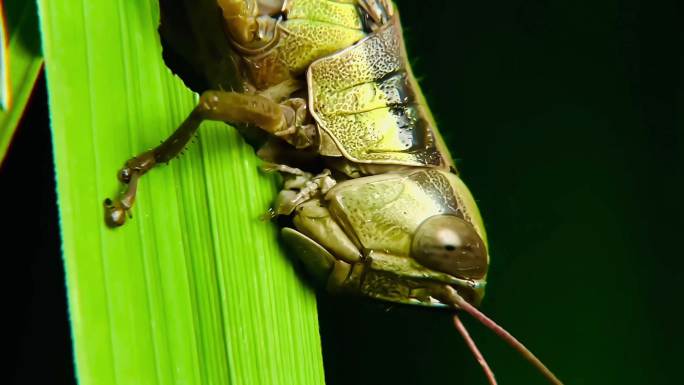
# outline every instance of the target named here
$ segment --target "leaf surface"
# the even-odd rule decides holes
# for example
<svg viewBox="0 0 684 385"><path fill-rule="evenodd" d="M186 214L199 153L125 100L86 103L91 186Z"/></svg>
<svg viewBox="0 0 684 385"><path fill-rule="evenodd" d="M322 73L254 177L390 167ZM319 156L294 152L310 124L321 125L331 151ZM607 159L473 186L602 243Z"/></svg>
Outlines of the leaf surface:
<svg viewBox="0 0 684 385"><path fill-rule="evenodd" d="M199 142L190 146L180 160L152 171L142 179L132 221L115 231L104 227L102 201L118 191L116 173L126 159L153 146L169 135L193 107L196 97L164 66L157 29L159 14L157 3L150 0L81 0L70 2L39 0L53 135L63 248L77 371L80 384L324 384L314 291L299 278L278 243L276 225L258 219L266 211L277 190L275 178L258 173L258 159L233 128L221 123L205 123L200 129Z"/></svg>

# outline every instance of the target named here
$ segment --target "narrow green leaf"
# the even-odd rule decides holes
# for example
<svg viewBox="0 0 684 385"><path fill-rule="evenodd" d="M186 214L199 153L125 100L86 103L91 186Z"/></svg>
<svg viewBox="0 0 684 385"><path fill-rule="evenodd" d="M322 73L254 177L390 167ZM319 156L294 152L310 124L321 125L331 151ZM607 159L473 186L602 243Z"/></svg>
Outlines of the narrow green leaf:
<svg viewBox="0 0 684 385"><path fill-rule="evenodd" d="M9 67L7 61L9 53L8 51L7 36L7 26L3 3L0 1L0 77L0 108L6 111L9 107L11 94L9 89L10 85L9 72Z"/></svg>
<svg viewBox="0 0 684 385"><path fill-rule="evenodd" d="M5 0L3 4L5 13L5 19L0 18L7 41L7 46L0 44L3 52L0 56L2 76L0 80L2 91L0 115L0 164L6 153L13 135L25 108L43 63L41 52L36 4L32 1L20 0Z"/></svg>
<svg viewBox="0 0 684 385"><path fill-rule="evenodd" d="M149 173L142 181L133 219L123 227L112 231L104 226L102 200L117 192L116 170L131 156L149 148L168 136L193 107L195 96L164 67L157 33L158 7L154 0L80 0L69 2L39 0L50 104L64 257L79 384L323 384L323 376L314 293L299 278L278 244L275 225L259 220L276 192L275 179L259 174L254 154L231 127L217 123L202 125L199 143L191 146L184 157Z"/></svg>

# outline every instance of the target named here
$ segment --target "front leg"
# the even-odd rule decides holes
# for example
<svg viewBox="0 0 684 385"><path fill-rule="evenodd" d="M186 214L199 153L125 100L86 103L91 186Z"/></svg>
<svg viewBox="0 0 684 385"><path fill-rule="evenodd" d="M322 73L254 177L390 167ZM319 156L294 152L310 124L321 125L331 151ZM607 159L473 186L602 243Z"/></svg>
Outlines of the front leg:
<svg viewBox="0 0 684 385"><path fill-rule="evenodd" d="M291 135L281 133L292 131L291 126L295 124L293 115L289 105L281 105L261 95L243 94L232 92L208 91L203 93L198 104L187 118L172 135L156 147L128 160L118 174L119 180L126 185L123 190L115 200L106 199L104 203L105 207L105 221L111 227L117 227L124 223L127 215L133 204L135 199L139 178L152 168L162 163L167 163L181 152L196 133L202 121L207 120L223 121L238 124L247 124L258 127L271 134L281 137L286 140L290 139Z"/></svg>

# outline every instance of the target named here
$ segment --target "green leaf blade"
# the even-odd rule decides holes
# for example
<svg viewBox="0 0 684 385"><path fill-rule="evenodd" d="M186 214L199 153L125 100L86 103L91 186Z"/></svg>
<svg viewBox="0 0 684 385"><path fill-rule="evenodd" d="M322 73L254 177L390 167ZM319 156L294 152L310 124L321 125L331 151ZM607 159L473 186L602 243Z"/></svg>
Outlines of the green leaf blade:
<svg viewBox="0 0 684 385"><path fill-rule="evenodd" d="M233 129L217 122L202 125L199 144L192 145L180 160L152 171L142 180L132 222L114 231L104 227L102 201L118 189L115 173L125 160L165 139L193 107L195 97L164 67L156 27L158 11L155 1L84 1L67 4L45 0L39 3L45 50L64 254L78 376L81 384L323 384L323 377L314 293L299 279L279 246L275 225L258 220L276 193L275 179L258 174L256 156Z"/></svg>

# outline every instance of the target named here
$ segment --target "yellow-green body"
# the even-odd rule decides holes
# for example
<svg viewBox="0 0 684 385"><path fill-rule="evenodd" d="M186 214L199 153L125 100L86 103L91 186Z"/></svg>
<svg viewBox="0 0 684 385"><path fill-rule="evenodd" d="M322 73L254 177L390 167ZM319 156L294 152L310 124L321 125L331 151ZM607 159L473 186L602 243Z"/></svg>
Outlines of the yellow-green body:
<svg viewBox="0 0 684 385"><path fill-rule="evenodd" d="M417 262L412 244L419 227L431 217L450 216L469 224L486 247L486 235L476 204L467 188L455 173L455 166L443 142L408 61L398 15L390 2L383 0L348 0L344 1L290 0L282 3L282 12L265 21L264 2L252 1L251 14L260 32L244 43L232 42L239 54L245 88L268 93L293 80L300 83L287 97L303 98L307 115L299 120L301 125L308 121L313 128L310 140L303 143L285 139L316 154L318 161L333 170L332 177L309 175L307 182L285 175L287 182L275 205L277 214L292 215L295 228L285 231L284 236L314 273L326 281L329 288L396 302L441 305L434 291L446 284L458 287L462 295L477 304L483 296L489 256L485 249L477 263L486 265L457 276L429 268ZM311 183L320 185L314 193L308 193ZM328 191L323 180L336 185Z"/></svg>
<svg viewBox="0 0 684 385"><path fill-rule="evenodd" d="M458 286L463 296L478 304L484 293L486 268L473 276L455 276L432 270L418 263L412 256L412 242L419 226L433 216L452 215L470 224L486 245L485 230L476 205L468 189L454 172L454 164L443 142L408 61L398 15L387 2L292 0L285 5L286 15L275 27L272 40L259 52L244 56L250 85L258 89L268 89L290 79L305 79L305 90L308 112L315 123L317 139L312 147L325 163L344 174L335 187L318 197L302 202L293 215L296 230L287 230L285 238L298 252L314 256L304 260L313 270L326 277L330 289L351 291L376 298L397 302L438 305L439 301L429 294L442 284ZM295 190L286 190L290 198ZM369 28L368 19L376 23Z"/></svg>

